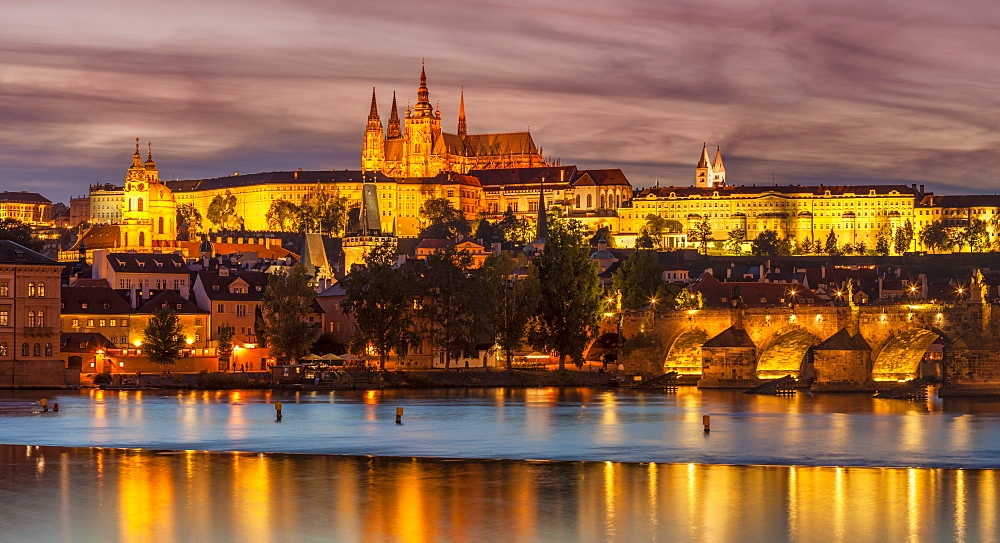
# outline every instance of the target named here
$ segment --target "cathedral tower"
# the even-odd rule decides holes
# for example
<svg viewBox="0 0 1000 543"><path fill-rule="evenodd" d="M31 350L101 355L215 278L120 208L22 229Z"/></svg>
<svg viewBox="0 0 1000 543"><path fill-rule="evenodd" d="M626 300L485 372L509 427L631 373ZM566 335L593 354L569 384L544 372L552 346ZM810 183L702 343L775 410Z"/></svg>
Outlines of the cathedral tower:
<svg viewBox="0 0 1000 543"><path fill-rule="evenodd" d="M119 245L120 250L135 250L139 252L171 252L177 249L176 236L176 204L171 190L160 182L150 143L147 159L143 164L139 148L139 139L137 138L133 161L126 174L122 214L122 223L119 229L120 238Z"/></svg>
<svg viewBox="0 0 1000 543"><path fill-rule="evenodd" d="M372 98L364 140L364 144L362 156L362 171L382 171L385 160L385 137L380 119L378 114L375 89L373 86Z"/></svg>
<svg viewBox="0 0 1000 543"><path fill-rule="evenodd" d="M435 156L435 146L441 139L440 113L436 112L430 103L425 71L422 65L416 104L406 118L405 125L406 137L404 175L411 177L419 177L434 176L437 172L448 168L438 163Z"/></svg>
<svg viewBox="0 0 1000 543"><path fill-rule="evenodd" d="M708 188L726 186L726 177L720 148L718 146L714 162L710 161L709 154L707 150L707 144L704 144L700 159L696 168L696 181L695 186L701 188Z"/></svg>

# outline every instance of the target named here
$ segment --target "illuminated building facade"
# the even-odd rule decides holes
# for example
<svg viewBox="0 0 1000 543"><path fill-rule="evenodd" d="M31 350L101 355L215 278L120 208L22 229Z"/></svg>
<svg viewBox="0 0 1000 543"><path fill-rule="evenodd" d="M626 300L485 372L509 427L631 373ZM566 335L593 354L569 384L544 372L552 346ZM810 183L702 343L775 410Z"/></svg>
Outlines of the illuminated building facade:
<svg viewBox="0 0 1000 543"><path fill-rule="evenodd" d="M11 218L33 226L48 226L52 225L51 214L51 201L38 193L23 191L16 192L2 191L0 195L0 220Z"/></svg>

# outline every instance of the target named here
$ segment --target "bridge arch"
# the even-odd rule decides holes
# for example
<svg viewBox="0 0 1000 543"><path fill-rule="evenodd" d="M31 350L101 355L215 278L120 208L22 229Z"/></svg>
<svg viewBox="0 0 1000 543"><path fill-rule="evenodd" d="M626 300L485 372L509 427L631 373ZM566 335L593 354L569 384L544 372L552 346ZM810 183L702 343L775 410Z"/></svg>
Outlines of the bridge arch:
<svg viewBox="0 0 1000 543"><path fill-rule="evenodd" d="M810 348L822 341L805 327L797 326L789 326L775 333L770 340L762 350L757 362L756 376L761 379L774 379L790 375L797 378L801 375L805 365L809 360Z"/></svg>
<svg viewBox="0 0 1000 543"><path fill-rule="evenodd" d="M709 338L708 333L701 329L688 327L682 330L671 343L664 362L663 369L664 373L673 371L681 374L698 375L702 374L702 358L701 347Z"/></svg>
<svg viewBox="0 0 1000 543"><path fill-rule="evenodd" d="M919 376L920 364L929 347L938 339L948 341L947 337L941 332L935 329L915 328L910 328L890 337L879 350L873 362L872 376L875 381L905 381Z"/></svg>

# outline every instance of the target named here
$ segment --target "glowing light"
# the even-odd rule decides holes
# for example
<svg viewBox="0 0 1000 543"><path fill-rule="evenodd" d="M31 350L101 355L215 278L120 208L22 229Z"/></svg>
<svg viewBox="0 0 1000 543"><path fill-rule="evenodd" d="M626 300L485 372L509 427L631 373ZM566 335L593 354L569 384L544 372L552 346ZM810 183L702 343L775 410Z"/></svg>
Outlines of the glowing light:
<svg viewBox="0 0 1000 543"><path fill-rule="evenodd" d="M609 312L605 312L604 315L606 317L612 317L613 315L613 313Z"/></svg>
<svg viewBox="0 0 1000 543"><path fill-rule="evenodd" d="M133 343L134 346L138 348L138 346L139 348L142 344L141 340L135 340Z"/></svg>
<svg viewBox="0 0 1000 543"><path fill-rule="evenodd" d="M194 340L191 338L186 338L185 342L186 342L187 345L190 345L194 343Z"/></svg>

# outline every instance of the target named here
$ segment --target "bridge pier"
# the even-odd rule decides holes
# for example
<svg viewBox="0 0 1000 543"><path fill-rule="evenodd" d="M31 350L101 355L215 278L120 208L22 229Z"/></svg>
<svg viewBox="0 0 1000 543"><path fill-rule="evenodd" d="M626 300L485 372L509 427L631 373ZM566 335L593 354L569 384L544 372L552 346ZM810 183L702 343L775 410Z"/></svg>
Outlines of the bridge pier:
<svg viewBox="0 0 1000 543"><path fill-rule="evenodd" d="M733 326L706 342L701 348L702 358L702 377L698 382L699 388L748 388L758 385L761 381L756 377L757 347L744 329Z"/></svg>
<svg viewBox="0 0 1000 543"><path fill-rule="evenodd" d="M813 364L816 377L811 387L813 391L836 392L873 391L877 388L872 378L872 349L860 334L851 334L847 328L843 328L832 336L813 348Z"/></svg>
<svg viewBox="0 0 1000 543"><path fill-rule="evenodd" d="M945 347L942 362L944 381L939 393L940 397L969 396L1000 396L1000 343L994 334L986 334L975 332L970 332L958 338Z"/></svg>

